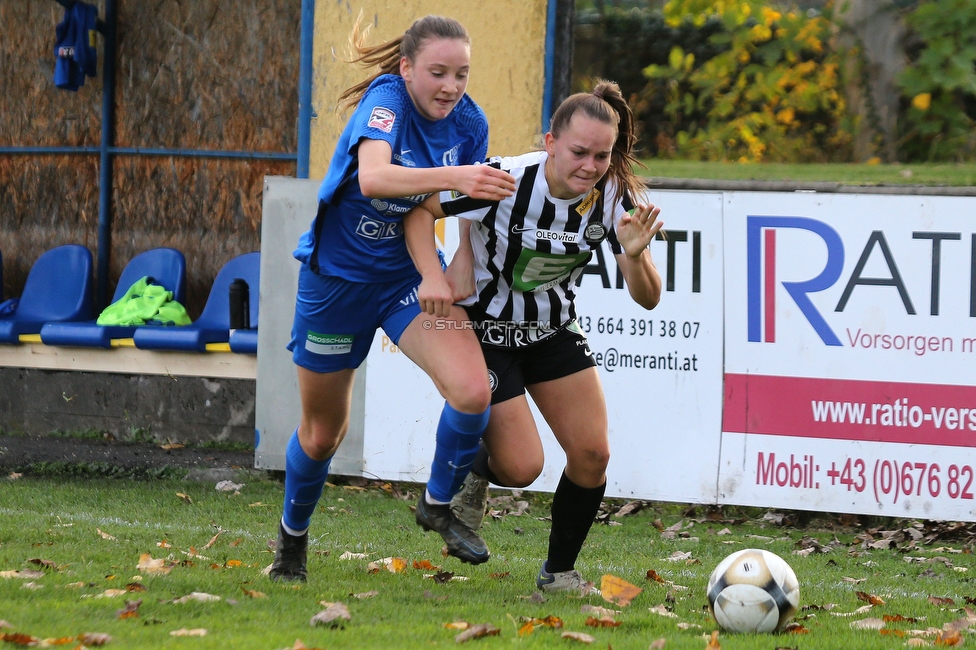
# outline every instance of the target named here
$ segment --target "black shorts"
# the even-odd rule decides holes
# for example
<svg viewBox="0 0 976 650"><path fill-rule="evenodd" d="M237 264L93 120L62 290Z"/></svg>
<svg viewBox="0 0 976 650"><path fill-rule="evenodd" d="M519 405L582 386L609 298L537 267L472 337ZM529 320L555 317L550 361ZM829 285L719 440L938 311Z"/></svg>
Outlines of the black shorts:
<svg viewBox="0 0 976 650"><path fill-rule="evenodd" d="M488 369L492 395L491 404L497 404L523 394L527 386L564 377L597 365L585 337L574 323L539 342L523 347L499 347L482 343L482 349Z"/></svg>

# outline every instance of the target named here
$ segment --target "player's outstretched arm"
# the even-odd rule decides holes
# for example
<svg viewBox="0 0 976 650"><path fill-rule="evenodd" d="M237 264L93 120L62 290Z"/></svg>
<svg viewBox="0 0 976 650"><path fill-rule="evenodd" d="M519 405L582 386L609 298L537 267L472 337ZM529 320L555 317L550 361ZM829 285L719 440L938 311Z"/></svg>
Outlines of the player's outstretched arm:
<svg viewBox="0 0 976 650"><path fill-rule="evenodd" d="M365 139L359 145L358 153L360 189L364 196L372 198L388 198L430 193L445 190L455 190L477 199L500 200L512 194L515 188L514 178L506 172L487 165L448 166L427 168L411 168L393 164L391 147L386 141Z"/></svg>
<svg viewBox="0 0 976 650"><path fill-rule="evenodd" d="M624 252L615 256L632 298L645 309L652 309L659 303L662 287L661 278L651 257L648 246L650 242L663 226L663 222L657 219L661 209L651 204L646 205L638 204L632 213L624 214L615 226L617 238Z"/></svg>
<svg viewBox="0 0 976 650"><path fill-rule="evenodd" d="M403 219L404 236L408 251L422 279L418 292L418 301L422 310L429 314L440 317L447 317L454 301L452 291L443 272L436 249L434 227L435 218L444 217L443 212L440 208L438 196L434 194L423 203L411 210Z"/></svg>

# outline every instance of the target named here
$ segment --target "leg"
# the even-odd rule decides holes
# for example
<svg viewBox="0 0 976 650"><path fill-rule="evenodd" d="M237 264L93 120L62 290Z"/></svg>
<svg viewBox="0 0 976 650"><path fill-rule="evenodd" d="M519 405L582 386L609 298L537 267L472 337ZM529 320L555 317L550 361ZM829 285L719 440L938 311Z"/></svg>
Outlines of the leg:
<svg viewBox="0 0 976 650"><path fill-rule="evenodd" d="M415 513L417 522L424 530L436 530L445 541L449 554L469 563L477 564L487 561L490 555L484 541L468 526L454 515L449 504L469 472L487 422L490 397L487 369L473 330L463 327L468 321L460 307L453 307L450 320L436 320L424 313L415 314L409 324L398 331L395 317L384 322L384 328L404 353L429 375L446 401L437 427L435 453L429 481L417 504ZM437 323L457 325L453 327L438 327Z"/></svg>
<svg viewBox="0 0 976 650"><path fill-rule="evenodd" d="M446 401L437 429L435 456L427 489L430 503L448 504L459 489L469 470L488 421L488 409L491 396L487 370L480 346L472 330L464 327L468 322L462 308L455 306L452 310L451 319L435 319L425 313L418 314L405 329L397 342L403 352L429 375ZM438 328L437 323L457 325L453 327Z"/></svg>
<svg viewBox="0 0 976 650"><path fill-rule="evenodd" d="M274 563L270 573L272 580L306 580L306 552L310 519L321 496L332 456L345 435L348 425L354 370L367 355L375 329L374 289L369 286L346 282L340 278L317 275L304 266L300 272L292 339L289 345L297 368L302 410L300 424L290 440L286 452L285 499Z"/></svg>
<svg viewBox="0 0 976 650"><path fill-rule="evenodd" d="M567 577L571 590L589 591L589 587L577 585L583 581L573 567L602 501L606 485L605 471L609 460L609 447L605 401L596 368L588 368L562 378L529 386L528 389L567 455L567 465L553 498L552 519L548 556L537 583L540 587L565 588L556 586L561 574Z"/></svg>
<svg viewBox="0 0 976 650"><path fill-rule="evenodd" d="M298 366L299 387L303 408L301 424L290 439L286 452L285 493L283 514L280 526L275 558L270 574L273 581L306 581L306 553L310 520L320 498L328 475L331 458L345 434L348 424L354 370L349 369L331 373L316 373Z"/></svg>
<svg viewBox="0 0 976 650"><path fill-rule="evenodd" d="M506 487L525 487L532 483L542 472L544 465L544 450L536 425L525 395L520 395L503 402L493 405L487 429L484 436L485 455L489 472L484 475L491 478L493 483Z"/></svg>

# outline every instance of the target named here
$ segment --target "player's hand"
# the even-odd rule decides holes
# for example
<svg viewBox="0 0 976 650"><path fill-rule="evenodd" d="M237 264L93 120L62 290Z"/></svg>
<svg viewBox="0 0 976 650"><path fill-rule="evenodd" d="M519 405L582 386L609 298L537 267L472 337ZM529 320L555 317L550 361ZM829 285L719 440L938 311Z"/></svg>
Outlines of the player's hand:
<svg viewBox="0 0 976 650"><path fill-rule="evenodd" d="M418 303L423 311L436 317L447 317L454 302L451 289L444 274L439 273L423 279L418 289Z"/></svg>
<svg viewBox="0 0 976 650"><path fill-rule="evenodd" d="M487 165L468 165L452 168L457 170L458 177L454 189L474 199L497 201L513 195L515 187L515 178L506 172Z"/></svg>
<svg viewBox="0 0 976 650"><path fill-rule="evenodd" d="M470 248L459 247L445 273L446 278L452 292L455 303L474 294L476 290L474 278L473 260L470 253Z"/></svg>
<svg viewBox="0 0 976 650"><path fill-rule="evenodd" d="M641 255L654 237L662 228L664 223L658 219L661 209L651 204L638 204L631 213L624 214L616 225L616 232L618 241L624 250L628 257L635 258Z"/></svg>

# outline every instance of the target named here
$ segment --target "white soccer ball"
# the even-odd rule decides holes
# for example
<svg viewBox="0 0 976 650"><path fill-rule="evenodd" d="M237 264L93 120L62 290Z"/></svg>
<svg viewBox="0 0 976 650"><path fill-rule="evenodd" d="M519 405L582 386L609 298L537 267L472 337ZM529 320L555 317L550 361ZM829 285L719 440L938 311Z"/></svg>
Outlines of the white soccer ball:
<svg viewBox="0 0 976 650"><path fill-rule="evenodd" d="M757 549L744 549L731 554L721 561L708 580L707 595L710 609L720 627L729 632L750 633L770 633L782 629L796 614L799 602L799 584L793 569L779 556L768 551Z"/></svg>

